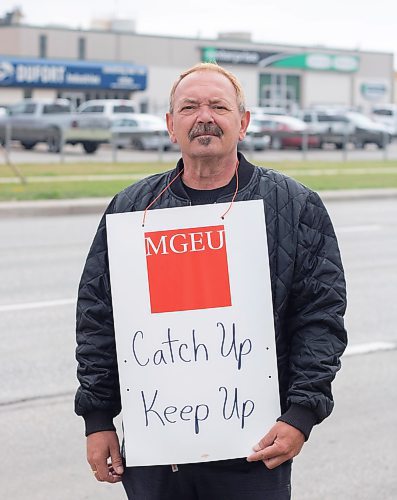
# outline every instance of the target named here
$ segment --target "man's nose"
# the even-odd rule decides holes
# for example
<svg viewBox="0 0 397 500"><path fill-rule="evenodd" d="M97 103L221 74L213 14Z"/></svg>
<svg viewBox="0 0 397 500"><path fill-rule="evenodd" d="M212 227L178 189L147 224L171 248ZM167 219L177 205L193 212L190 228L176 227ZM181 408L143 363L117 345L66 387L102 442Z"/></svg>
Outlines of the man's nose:
<svg viewBox="0 0 397 500"><path fill-rule="evenodd" d="M214 121L211 107L207 105L200 105L198 109L197 116L197 121L204 123L212 122Z"/></svg>

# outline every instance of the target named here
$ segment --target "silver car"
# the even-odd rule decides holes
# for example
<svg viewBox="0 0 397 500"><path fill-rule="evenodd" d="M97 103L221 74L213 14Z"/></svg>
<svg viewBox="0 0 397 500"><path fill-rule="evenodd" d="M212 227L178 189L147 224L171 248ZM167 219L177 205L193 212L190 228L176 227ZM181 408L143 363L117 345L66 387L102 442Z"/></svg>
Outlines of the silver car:
<svg viewBox="0 0 397 500"><path fill-rule="evenodd" d="M113 144L120 148L132 148L140 150L168 150L172 148L173 144L171 143L165 121L161 118L155 115L138 113L124 115L122 118L115 119L111 125L112 139Z"/></svg>
<svg viewBox="0 0 397 500"><path fill-rule="evenodd" d="M268 149L270 147L271 137L262 130L262 127L253 120L249 124L246 134L245 138L239 143L238 148L242 150L246 150L261 151Z"/></svg>

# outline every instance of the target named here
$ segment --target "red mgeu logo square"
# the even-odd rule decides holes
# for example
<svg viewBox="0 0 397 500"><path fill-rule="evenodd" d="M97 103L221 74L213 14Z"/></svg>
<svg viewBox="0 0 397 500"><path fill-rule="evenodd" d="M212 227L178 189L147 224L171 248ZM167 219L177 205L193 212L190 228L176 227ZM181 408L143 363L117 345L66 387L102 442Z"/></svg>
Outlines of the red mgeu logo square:
<svg viewBox="0 0 397 500"><path fill-rule="evenodd" d="M145 233L146 256L151 308L151 313L204 309L231 306L231 298L224 225L151 232Z"/></svg>

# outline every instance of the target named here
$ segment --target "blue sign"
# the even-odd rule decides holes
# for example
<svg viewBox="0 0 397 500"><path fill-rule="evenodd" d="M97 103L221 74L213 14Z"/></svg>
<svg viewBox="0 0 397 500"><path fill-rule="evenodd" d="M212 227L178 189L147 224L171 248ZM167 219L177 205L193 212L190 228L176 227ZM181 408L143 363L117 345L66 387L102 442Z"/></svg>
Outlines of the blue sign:
<svg viewBox="0 0 397 500"><path fill-rule="evenodd" d="M127 90L145 90L147 85L147 67L125 63L108 63L80 61L69 61L42 59L19 59L0 56L0 87L39 87L73 89L104 89Z"/></svg>

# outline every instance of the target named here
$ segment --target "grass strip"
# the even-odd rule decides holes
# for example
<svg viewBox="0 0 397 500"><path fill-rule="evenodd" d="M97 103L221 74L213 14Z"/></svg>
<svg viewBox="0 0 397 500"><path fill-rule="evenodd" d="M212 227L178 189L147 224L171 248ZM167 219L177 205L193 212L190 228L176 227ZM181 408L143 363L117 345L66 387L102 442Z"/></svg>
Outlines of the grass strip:
<svg viewBox="0 0 397 500"><path fill-rule="evenodd" d="M25 185L14 183L4 182L0 183L0 201L23 200L62 199L89 197L109 197L136 181L138 177L142 178L174 167L174 163L89 164L85 163L78 164L31 165L18 165L24 175L33 180ZM314 190L331 190L373 188L397 188L397 161L375 161L321 162L263 162L266 166L286 173ZM4 165L0 170L0 178L12 180L13 175L10 169ZM113 175L130 176L131 178L112 178ZM80 176L90 176L86 180Z"/></svg>
<svg viewBox="0 0 397 500"><path fill-rule="evenodd" d="M65 163L43 164L18 164L19 170L26 176L47 176L51 177L69 175L119 174L136 173L140 173L147 175L171 169L175 166L175 162L167 162L163 163L153 162L142 162L140 163ZM375 161L358 161L358 160L342 162L318 161L313 160L300 162L296 161L276 161L278 162L258 161L252 163L269 168L286 172L290 171L319 170L373 169L392 168L397 168L397 160ZM6 164L0 165L0 177L13 177L14 173Z"/></svg>

